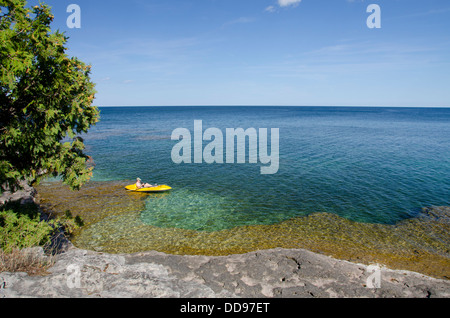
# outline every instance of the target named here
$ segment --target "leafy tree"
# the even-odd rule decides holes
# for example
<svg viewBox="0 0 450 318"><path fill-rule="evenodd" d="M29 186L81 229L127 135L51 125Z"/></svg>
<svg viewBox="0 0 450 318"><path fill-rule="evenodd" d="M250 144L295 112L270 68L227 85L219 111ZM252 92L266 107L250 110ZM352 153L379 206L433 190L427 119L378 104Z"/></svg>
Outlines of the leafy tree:
<svg viewBox="0 0 450 318"><path fill-rule="evenodd" d="M63 33L51 31L50 25L54 18L48 5L42 4L29 9L25 0L0 0L0 127L0 184L4 187L17 188L20 181L25 180L31 183L37 181L44 175L61 176L64 183L75 189L79 189L92 175L92 168L88 164L89 157L84 154L84 144L80 135L87 132L90 127L99 121L99 110L92 105L95 94L94 85L89 78L91 66L85 64L78 59L67 55L65 45L68 39Z"/></svg>

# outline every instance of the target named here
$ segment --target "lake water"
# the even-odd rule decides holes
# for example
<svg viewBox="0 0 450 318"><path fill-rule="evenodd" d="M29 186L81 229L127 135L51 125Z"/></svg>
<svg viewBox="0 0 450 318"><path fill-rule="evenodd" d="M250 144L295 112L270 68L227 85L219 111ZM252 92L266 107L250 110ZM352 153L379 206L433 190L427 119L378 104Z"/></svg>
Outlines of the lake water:
<svg viewBox="0 0 450 318"><path fill-rule="evenodd" d="M94 181L130 180L138 177L150 183L169 184L174 190L162 200L155 200L150 194L141 217L143 222L161 227L214 231L246 225L271 224L316 212L329 212L357 222L393 224L406 218L414 217L422 207L433 205L450 205L450 109L383 108L302 107L122 107L124 108L101 108L101 121L85 138L88 154L94 158L96 165ZM171 161L171 150L179 141L171 141L171 133L178 128L187 128L194 134L194 120L202 120L204 130L212 127L221 129L225 133L226 128L279 128L279 172L273 175L261 175L260 164L176 164Z"/></svg>
<svg viewBox="0 0 450 318"><path fill-rule="evenodd" d="M101 109L101 121L85 137L86 150L95 160L94 178L77 193L57 182L44 182L37 188L42 207L49 212L63 214L68 210L82 217L86 224L72 236L72 242L79 248L112 253L132 253L152 250L175 254L226 255L275 248L302 248L351 261L386 264L392 268L407 269L445 278L450 278L450 207L450 174L450 109L317 107L125 107ZM279 171L275 174L261 174L261 163L245 164L173 163L171 153L180 141L170 139L174 129L187 128L193 137L195 120L202 120L203 129L218 128L226 136L226 128L279 129ZM168 184L174 189L161 195L127 192L124 187L135 182L137 176L149 183ZM211 141L204 141L205 148Z"/></svg>

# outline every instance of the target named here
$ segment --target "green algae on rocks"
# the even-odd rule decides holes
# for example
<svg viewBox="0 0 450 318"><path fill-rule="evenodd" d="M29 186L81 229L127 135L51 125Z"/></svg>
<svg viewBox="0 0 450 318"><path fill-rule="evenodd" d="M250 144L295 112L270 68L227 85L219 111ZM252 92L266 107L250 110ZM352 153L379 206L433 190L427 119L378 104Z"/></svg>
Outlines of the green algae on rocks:
<svg viewBox="0 0 450 318"><path fill-rule="evenodd" d="M79 248L110 253L134 253L153 250L170 254L222 256L276 248L300 248L354 262L383 264L393 269L411 270L439 278L450 278L450 207L436 207L424 208L416 218L407 219L393 225L362 223L351 221L333 214L319 212L270 225L252 225L212 232L190 230L177 228L164 228L146 224L142 219L141 215L149 195L126 192L122 187L129 181L119 182L91 182L77 193L58 183L47 183L37 187L40 203L45 211L58 214L70 210L73 216L80 215L86 224L81 230L77 231L72 239L73 244ZM167 194L156 194L151 198L162 201Z"/></svg>

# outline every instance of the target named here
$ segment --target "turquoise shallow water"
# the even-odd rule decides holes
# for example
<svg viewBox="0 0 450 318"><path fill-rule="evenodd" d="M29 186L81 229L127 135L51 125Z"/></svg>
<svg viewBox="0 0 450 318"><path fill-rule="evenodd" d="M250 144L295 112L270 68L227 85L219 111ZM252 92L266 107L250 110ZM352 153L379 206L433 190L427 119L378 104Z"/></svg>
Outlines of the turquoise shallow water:
<svg viewBox="0 0 450 318"><path fill-rule="evenodd" d="M425 205L450 205L450 109L310 107L168 107L126 108L101 108L101 121L85 138L88 154L93 157L96 165L94 181L117 181L134 179L138 176L148 182L171 185L174 190L164 195L148 195L140 218L143 223L164 228L177 228L204 231L215 231L247 225L272 224L317 212L329 212L356 222L392 224L414 216ZM171 150L178 143L169 137L176 128L187 128L193 133L195 120L202 120L204 129L214 127L223 131L227 128L280 128L280 168L276 175L260 175L260 164L174 164L171 159Z"/></svg>

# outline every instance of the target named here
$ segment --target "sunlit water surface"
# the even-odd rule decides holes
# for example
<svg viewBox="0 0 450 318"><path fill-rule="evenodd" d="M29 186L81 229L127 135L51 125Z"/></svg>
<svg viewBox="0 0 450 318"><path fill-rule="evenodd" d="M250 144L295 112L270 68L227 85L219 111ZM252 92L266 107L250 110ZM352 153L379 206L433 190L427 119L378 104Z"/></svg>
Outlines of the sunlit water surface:
<svg viewBox="0 0 450 318"><path fill-rule="evenodd" d="M77 246L100 251L125 253L153 250L179 254L223 255L273 247L305 248L349 259L382 260L386 263L420 266L435 259L434 273L438 276L448 276L449 258L448 210L444 208L423 211L424 206L450 206L450 109L249 107L164 107L158 108L102 108L102 121L85 137L88 154L94 158L96 166L94 178L81 192L73 192L55 182L45 182L38 188L43 204L47 209L61 213L67 210L82 216L87 225L72 239ZM280 169L276 175L261 175L260 164L173 164L170 153L177 142L170 139L175 128L187 128L193 133L194 120L202 120L204 128L217 127L225 133L225 128L280 128ZM137 176L148 182L172 185L172 192L160 194L141 194L126 192L124 186L133 183Z"/></svg>

